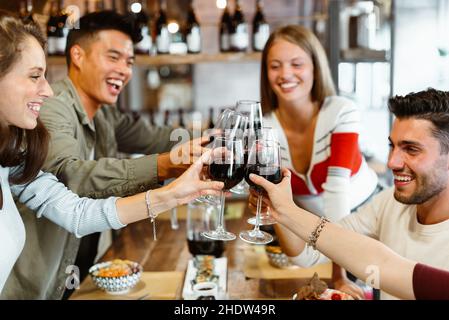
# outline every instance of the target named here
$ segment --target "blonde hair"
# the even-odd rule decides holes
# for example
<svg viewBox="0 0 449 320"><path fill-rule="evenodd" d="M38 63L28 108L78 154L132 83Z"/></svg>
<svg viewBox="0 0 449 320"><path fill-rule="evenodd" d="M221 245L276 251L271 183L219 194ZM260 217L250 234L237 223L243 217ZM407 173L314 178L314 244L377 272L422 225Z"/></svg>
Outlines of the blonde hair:
<svg viewBox="0 0 449 320"><path fill-rule="evenodd" d="M261 95L261 103L264 114L275 110L278 106L277 97L271 87L268 80L268 70L267 61L268 53L276 40L281 39L297 45L307 53L311 57L314 68L314 82L311 92L312 102L318 102L321 107L325 98L336 94L335 86L332 79L328 61L324 48L311 30L299 25L287 25L276 30L271 34L265 46L262 54L261 69L261 81L260 85Z"/></svg>

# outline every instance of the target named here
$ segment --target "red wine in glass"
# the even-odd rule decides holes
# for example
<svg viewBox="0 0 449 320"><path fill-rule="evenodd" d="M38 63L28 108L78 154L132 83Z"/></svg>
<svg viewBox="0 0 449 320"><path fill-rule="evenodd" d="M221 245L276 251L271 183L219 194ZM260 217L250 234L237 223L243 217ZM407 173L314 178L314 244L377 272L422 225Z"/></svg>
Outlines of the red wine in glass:
<svg viewBox="0 0 449 320"><path fill-rule="evenodd" d="M253 164L247 166L245 177L246 181L252 189L260 193L264 192L263 188L255 184L250 180L249 175L252 173L258 175L275 184L281 183L282 178L281 169L277 166L270 166L259 164Z"/></svg>

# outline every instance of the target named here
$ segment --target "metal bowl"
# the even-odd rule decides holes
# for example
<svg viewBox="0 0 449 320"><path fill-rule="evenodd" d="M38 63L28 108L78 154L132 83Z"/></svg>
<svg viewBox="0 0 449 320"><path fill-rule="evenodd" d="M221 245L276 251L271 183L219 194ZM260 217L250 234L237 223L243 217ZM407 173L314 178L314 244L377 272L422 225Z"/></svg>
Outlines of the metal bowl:
<svg viewBox="0 0 449 320"><path fill-rule="evenodd" d="M129 274L118 276L104 276L98 275L99 271L106 268L111 267L115 263L117 263L117 259L113 261L110 261L99 263L93 266L89 269L89 273L91 276L94 283L98 288L107 292L111 294L122 294L126 293L136 285L140 280L143 269L141 265L136 262L128 261L120 263L125 263L129 266L130 270Z"/></svg>
<svg viewBox="0 0 449 320"><path fill-rule="evenodd" d="M275 267L280 268L287 268L292 266L293 265L290 260L288 256L284 253L283 253L281 248L278 246L266 246L265 249L268 258L269 264Z"/></svg>

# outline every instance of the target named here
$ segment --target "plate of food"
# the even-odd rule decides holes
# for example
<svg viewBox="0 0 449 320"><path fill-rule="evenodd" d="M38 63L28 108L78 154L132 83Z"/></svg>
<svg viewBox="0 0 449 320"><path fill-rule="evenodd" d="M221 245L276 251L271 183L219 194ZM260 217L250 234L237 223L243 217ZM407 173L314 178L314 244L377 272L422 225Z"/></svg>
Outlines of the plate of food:
<svg viewBox="0 0 449 320"><path fill-rule="evenodd" d="M197 298L193 290L193 286L199 283L208 282L216 282L218 290L217 299L225 299L227 288L227 257L216 258L210 255L196 255L195 257L189 260L186 273L185 278L182 296L184 300L192 300Z"/></svg>
<svg viewBox="0 0 449 320"><path fill-rule="evenodd" d="M129 260L115 259L113 260L96 264L89 269L89 273L91 276L94 284L100 289L112 294L127 294L140 280L143 269L141 265L135 262Z"/></svg>
<svg viewBox="0 0 449 320"><path fill-rule="evenodd" d="M293 300L355 300L352 296L344 292L337 290L328 288L327 284L323 281L319 279L318 273L315 273L310 281L308 285L301 287L293 296Z"/></svg>

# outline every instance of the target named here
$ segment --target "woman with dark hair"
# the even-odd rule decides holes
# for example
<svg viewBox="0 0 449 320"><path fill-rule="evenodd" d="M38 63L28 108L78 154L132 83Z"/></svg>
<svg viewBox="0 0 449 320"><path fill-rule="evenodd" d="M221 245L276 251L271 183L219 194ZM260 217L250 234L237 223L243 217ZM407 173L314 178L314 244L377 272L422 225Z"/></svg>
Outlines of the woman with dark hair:
<svg viewBox="0 0 449 320"><path fill-rule="evenodd" d="M358 141L360 126L360 113L353 102L336 94L325 52L317 37L307 28L297 25L287 25L273 32L268 40L262 53L261 72L261 102L264 115L264 125L276 129L281 148L282 164L290 169L292 174L292 190L296 204L303 208L333 221L337 221L346 216L373 195L378 187L378 179L375 173L367 164L359 148ZM297 237L281 227L275 227L283 250L289 256L297 256L302 251L295 245ZM343 275L334 278L336 288L344 291L341 286L353 287L352 294L355 289L360 296L362 291L348 282ZM254 203L253 196L250 201Z"/></svg>
<svg viewBox="0 0 449 320"><path fill-rule="evenodd" d="M80 237L84 235L109 229L119 229L130 223L150 217L154 217L159 213L189 201L203 194L214 194L224 186L221 182L205 182L200 179L203 164L209 155L205 154L197 161L181 176L170 184L162 188L124 198L111 197L107 199L96 200L79 197L70 191L51 174L41 172L40 169L47 154L48 144L48 133L39 120L39 111L45 99L53 94L45 76L46 63L43 49L45 42L37 26L32 24L25 25L19 20L8 13L0 11L0 96L0 170L0 292L24 245L25 239L24 226L13 199L13 194L20 201L35 211L39 217L44 216Z"/></svg>
<svg viewBox="0 0 449 320"><path fill-rule="evenodd" d="M264 188L268 195L269 199L264 199L267 205L273 209L272 214L275 219L286 228L308 244L311 248L316 249L364 281L368 281L370 285L378 287L392 295L402 299L449 299L449 271L435 268L402 257L380 242L368 237L343 228L296 206L293 200L290 184L292 173L287 169L282 169L283 180L276 185L259 176L253 174L249 177L254 183Z"/></svg>

